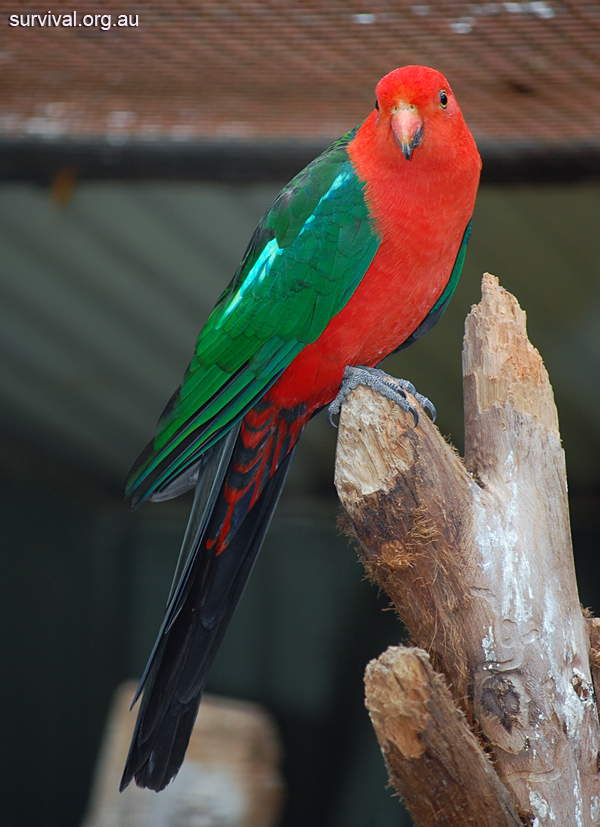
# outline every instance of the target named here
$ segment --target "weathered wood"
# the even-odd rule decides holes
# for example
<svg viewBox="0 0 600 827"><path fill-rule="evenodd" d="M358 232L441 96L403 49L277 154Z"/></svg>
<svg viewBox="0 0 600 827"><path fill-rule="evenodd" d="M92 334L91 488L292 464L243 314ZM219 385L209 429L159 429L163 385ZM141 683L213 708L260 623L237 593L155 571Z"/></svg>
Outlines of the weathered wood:
<svg viewBox="0 0 600 827"><path fill-rule="evenodd" d="M590 641L590 663L592 678L596 699L600 698L600 618L590 617L586 617L587 628Z"/></svg>
<svg viewBox="0 0 600 827"><path fill-rule="evenodd" d="M455 705L443 677L432 669L427 655L423 650L398 646L389 648L386 652L367 666L365 681L367 707L388 768L390 778L396 789L401 790L407 805L418 824L434 824L438 827L520 827L521 823L508 792L499 780L491 762L484 754L464 718Z"/></svg>
<svg viewBox="0 0 600 827"><path fill-rule="evenodd" d="M471 480L457 454L444 440L425 414L421 414L418 427L414 429L412 415L403 413L397 405L360 385L350 395L341 412L336 460L335 483L351 527L360 542L360 556L370 579L379 585L391 599L410 634L412 643L428 652L435 669L444 673L464 712L470 717L468 698L468 664L462 619L470 598L468 574L473 567L471 515L465 505L471 498Z"/></svg>
<svg viewBox="0 0 600 827"><path fill-rule="evenodd" d="M467 318L463 362L465 398L465 463L481 484L475 488L475 546L481 573L473 589L473 631L480 636L483 658L477 652L471 666L475 712L486 738L493 744L499 771L524 810L528 802L541 823L584 825L597 824L600 818L600 778L598 772L599 729L589 666L589 642L577 592L571 540L565 464L551 385L540 355L527 340L525 314L512 296L498 286L497 280L484 276L482 301ZM500 687L504 714L498 715L495 705L501 694L494 688Z"/></svg>
<svg viewBox="0 0 600 827"><path fill-rule="evenodd" d="M121 794L117 792L136 716L128 710L137 684L130 683L122 685L117 692L109 718L89 808L83 827L168 827L175 824L201 824L205 827L274 827L281 811L283 785L279 767L281 758L279 739L273 721L266 711L257 705L209 695L204 696L182 768L171 784L159 794L131 785Z"/></svg>
<svg viewBox="0 0 600 827"><path fill-rule="evenodd" d="M356 388L341 411L335 484L359 544L368 576L386 590L410 632L412 642L429 652L433 666L447 677L452 694L493 755L497 769L527 824L584 827L600 822L600 780L597 767L599 730L589 665L589 643L577 593L570 536L564 459L551 387L540 356L527 340L524 315L514 298L499 287L494 277L484 276L482 301L467 318L464 354L466 468L423 413L416 429L410 416L366 388Z"/></svg>

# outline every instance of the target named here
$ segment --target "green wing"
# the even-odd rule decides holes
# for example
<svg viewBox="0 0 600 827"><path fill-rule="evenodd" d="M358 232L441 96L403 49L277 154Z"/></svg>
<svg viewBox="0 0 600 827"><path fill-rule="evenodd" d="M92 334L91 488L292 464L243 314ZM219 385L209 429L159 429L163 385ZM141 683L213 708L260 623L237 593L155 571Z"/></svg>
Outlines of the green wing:
<svg viewBox="0 0 600 827"><path fill-rule="evenodd" d="M357 130L352 130L316 159L284 188L268 209L254 233L237 272L210 315L197 340L195 352L181 386L161 416L156 438L135 465L126 488L136 502L149 497L166 498L184 490L175 482L193 470L203 452L218 441L259 399L307 344L315 341L352 295L374 257L380 242L364 199L364 185L357 176L345 149Z"/></svg>

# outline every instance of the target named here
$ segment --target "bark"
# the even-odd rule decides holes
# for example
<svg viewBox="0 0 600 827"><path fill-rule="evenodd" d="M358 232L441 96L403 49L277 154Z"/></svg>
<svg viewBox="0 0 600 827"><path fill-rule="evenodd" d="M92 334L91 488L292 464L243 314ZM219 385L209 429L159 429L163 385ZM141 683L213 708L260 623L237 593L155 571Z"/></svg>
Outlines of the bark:
<svg viewBox="0 0 600 827"><path fill-rule="evenodd" d="M432 669L427 655L423 650L404 647L390 647L381 657L368 665L365 678L367 704L372 722L388 767L391 782L398 790L402 790L407 805L418 824L432 824L453 827L472 825L479 827L518 827L522 824L507 791L498 778L491 762L484 754L462 715L458 710L443 678Z"/></svg>
<svg viewBox="0 0 600 827"><path fill-rule="evenodd" d="M434 668L445 675L455 702L490 754L525 824L585 827L600 822L600 781L597 765L599 730L589 663L589 642L576 588L567 504L565 463L551 386L540 356L527 339L524 314L514 299L488 274L484 277L482 302L473 308L467 320L463 356L465 411L465 460L464 464L423 413L415 429L412 417L363 386L356 389L342 408L336 468L336 486L369 576L388 593L410 633L412 643L427 650ZM416 823L437 824L433 819Z"/></svg>

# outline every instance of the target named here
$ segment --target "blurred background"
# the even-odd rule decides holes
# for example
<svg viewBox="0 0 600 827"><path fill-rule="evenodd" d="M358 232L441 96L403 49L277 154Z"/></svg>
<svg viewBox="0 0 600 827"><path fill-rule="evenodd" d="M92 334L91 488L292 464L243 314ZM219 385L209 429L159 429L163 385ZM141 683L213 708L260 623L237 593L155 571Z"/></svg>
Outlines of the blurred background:
<svg viewBox="0 0 600 827"><path fill-rule="evenodd" d="M77 13L76 26L41 26L30 14L47 14L46 7L0 0L0 662L0 800L3 824L74 827L82 821L110 698L119 681L140 675L159 625L189 507L187 500L149 505L132 514L122 495L129 466L152 435L161 409L181 380L205 316L235 270L256 222L279 188L316 154L370 113L378 78L397 66L413 63L432 65L447 75L480 148L485 166L464 273L448 313L428 337L387 362L389 372L409 378L436 403L440 430L462 448L461 340L465 315L480 295L481 273L490 270L518 299L528 315L529 337L542 353L554 387L567 459L575 552L582 603L600 606L598 538L600 513L600 8L597 0L477 3L334 0L174 0L171 4L117 0L50 3L53 15ZM348 827L410 824L400 805L385 788L386 774L362 701L362 673L368 660L402 637L402 628L364 576L354 550L336 529L338 506L332 481L336 433L321 415L306 429L263 551L210 678L209 690L264 703L275 715L284 741L287 793L284 826Z"/></svg>

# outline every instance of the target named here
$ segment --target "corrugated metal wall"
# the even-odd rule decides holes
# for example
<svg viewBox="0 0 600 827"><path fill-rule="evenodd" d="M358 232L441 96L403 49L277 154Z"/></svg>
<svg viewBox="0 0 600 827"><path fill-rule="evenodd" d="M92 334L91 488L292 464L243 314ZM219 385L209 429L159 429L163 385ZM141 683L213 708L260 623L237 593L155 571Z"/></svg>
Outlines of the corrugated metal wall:
<svg viewBox="0 0 600 827"><path fill-rule="evenodd" d="M157 416L182 376L201 322L233 272L258 216L274 194L274 186L89 184L76 185L65 203L57 203L46 190L14 185L0 187L0 474L2 680L0 684L2 810L7 825L77 825L83 808L107 703L116 681L140 672L157 628L185 520L186 503L148 505L132 516L120 493L129 465L152 434ZM384 788L384 772L362 703L362 671L366 661L399 637L400 630L363 579L352 550L335 531L336 504L332 484L335 433L320 416L306 430L272 531L211 678L212 689L264 701L275 711L284 734L289 795L286 825L317 824L325 827L402 824L401 810ZM481 270L494 271L528 311L530 336L545 358L557 394L574 506L574 526L584 602L599 605L597 540L599 524L600 408L597 378L600 355L600 187L584 186L483 190L480 195L464 277L446 317L427 338L389 363L390 371L411 379L436 402L440 429L461 443L460 343L464 317L471 303L478 300Z"/></svg>

